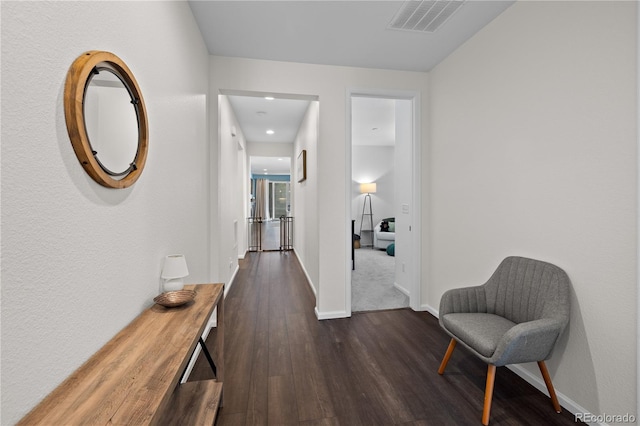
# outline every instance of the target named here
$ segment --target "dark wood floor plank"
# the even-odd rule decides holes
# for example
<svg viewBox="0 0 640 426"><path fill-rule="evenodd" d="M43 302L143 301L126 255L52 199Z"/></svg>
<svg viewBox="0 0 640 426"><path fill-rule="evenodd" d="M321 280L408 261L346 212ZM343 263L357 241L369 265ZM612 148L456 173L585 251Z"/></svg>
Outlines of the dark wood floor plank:
<svg viewBox="0 0 640 426"><path fill-rule="evenodd" d="M426 398L420 398L414 391L416 385L418 385L415 373L406 363L407 356L405 352L397 351L398 347L407 347L398 338L397 334L390 333L384 334L390 338L383 339L379 338L381 329L389 326L386 322L378 323L370 319L378 317L370 314L359 315L360 320L354 327L362 338L367 356L370 360L372 367L370 374L371 379L383 384L385 402L384 403L393 419L400 424L425 416L429 414L428 408L437 399L427 393L422 395Z"/></svg>
<svg viewBox="0 0 640 426"><path fill-rule="evenodd" d="M268 392L268 422L272 425L295 425L299 424L297 406L295 403L295 388L292 376L275 376L269 377Z"/></svg>
<svg viewBox="0 0 640 426"><path fill-rule="evenodd" d="M248 383L246 409L246 425L263 425L268 424L268 396L269 392L268 385L268 332L262 331L256 333L254 345L255 349L253 356L253 365L250 379Z"/></svg>
<svg viewBox="0 0 640 426"><path fill-rule="evenodd" d="M359 315L352 328L355 334L348 340L358 362L354 367L355 371L368 390L374 403L384 409L391 419L401 423L415 419L411 414L405 401L400 392L400 388L393 386L391 382L398 364L393 362L390 357L385 357L380 347L381 341L375 333L367 332L375 328L369 320L370 315Z"/></svg>
<svg viewBox="0 0 640 426"><path fill-rule="evenodd" d="M352 318L318 321L314 315L315 298L293 252L248 253L240 263L240 269L225 301L225 405L220 410L216 425L303 425L307 426L364 425L480 425L487 366L458 345L442 377L437 371L450 339L439 327L438 320L428 313L403 309L353 314ZM548 397L502 366L497 371L490 425L494 426L515 425L575 425L573 416L566 411L555 414ZM189 380L207 379L208 366L201 355Z"/></svg>
<svg viewBox="0 0 640 426"><path fill-rule="evenodd" d="M268 399L269 391L268 384L270 328L270 316L269 305L272 297L269 284L269 276L271 269L271 262L267 262L265 258L261 269L262 273L257 274L256 280L258 287L255 291L260 295L256 305L254 344L255 349L253 353L251 375L249 383L246 418L246 425L268 425Z"/></svg>
<svg viewBox="0 0 640 426"><path fill-rule="evenodd" d="M216 420L216 425L219 426L223 425L226 426L245 426L246 422L245 413L224 413L220 411Z"/></svg>
<svg viewBox="0 0 640 426"><path fill-rule="evenodd" d="M366 343L369 352L384 369L384 374L390 389L395 389L398 393L395 398L402 400L402 405L398 409L405 414L394 414L394 418L401 423L410 419L433 418L435 414L439 412L446 402L438 390L438 375L433 376L427 373L435 371L439 365L439 361L430 365L425 360L425 353L429 348L422 347L424 340L417 328L413 328L413 336L403 334L403 330L394 326L400 323L405 323L405 331L411 323L409 319L413 316L409 310L403 311L399 311L357 314L363 317L363 321L358 322L355 326L359 333L368 337L363 339ZM440 422L444 422L449 417L446 413L442 416L438 416Z"/></svg>
<svg viewBox="0 0 640 426"><path fill-rule="evenodd" d="M257 350L254 345L255 339L255 318L251 315L241 316L237 319L236 338L232 339L228 339L225 332L225 356L224 409L226 413L246 412L250 383L254 367L254 355ZM228 362L229 358L228 353L234 353L235 355L232 361ZM227 392L229 388L238 390L235 392Z"/></svg>
<svg viewBox="0 0 640 426"><path fill-rule="evenodd" d="M279 376L292 375L291 361L287 331L286 326L286 321L284 316L278 316L269 320L269 344L268 357L269 363L268 367L269 373L269 377Z"/></svg>
<svg viewBox="0 0 640 426"><path fill-rule="evenodd" d="M326 382L326 373L322 364L318 358L318 353L309 322L308 316L303 313L292 313L287 315L287 328L289 332L289 348L291 355L291 362L296 392L296 398L300 421L327 418L332 418L334 414L331 398Z"/></svg>
<svg viewBox="0 0 640 426"><path fill-rule="evenodd" d="M324 347L319 347L320 351L324 350L325 364L331 368L326 370L329 378L330 392L332 396L337 416L341 422L345 420L347 424L361 424L365 425L380 424L393 424L393 420L386 407L381 404L381 395L383 390L380 384L367 374L368 368L364 363L361 345L358 341L359 337L349 325L352 320L346 319L322 323L330 334L327 340L332 344Z"/></svg>
<svg viewBox="0 0 640 426"><path fill-rule="evenodd" d="M303 421L299 423L299 425L304 426L337 426L341 425L341 424L337 418L333 417L331 418L326 418L314 420Z"/></svg>

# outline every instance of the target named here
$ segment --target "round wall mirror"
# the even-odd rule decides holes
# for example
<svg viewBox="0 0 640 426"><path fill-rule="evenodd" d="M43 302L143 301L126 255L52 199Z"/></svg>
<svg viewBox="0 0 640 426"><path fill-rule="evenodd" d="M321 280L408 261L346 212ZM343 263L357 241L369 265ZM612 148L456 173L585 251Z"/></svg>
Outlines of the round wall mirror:
<svg viewBox="0 0 640 426"><path fill-rule="evenodd" d="M124 62L114 54L102 51L90 51L84 53L74 61L67 75L64 97L66 123L71 142L77 157L85 170L97 183L110 188L125 188L130 186L139 178L146 160L148 145L148 127L145 106L139 87L133 75Z"/></svg>

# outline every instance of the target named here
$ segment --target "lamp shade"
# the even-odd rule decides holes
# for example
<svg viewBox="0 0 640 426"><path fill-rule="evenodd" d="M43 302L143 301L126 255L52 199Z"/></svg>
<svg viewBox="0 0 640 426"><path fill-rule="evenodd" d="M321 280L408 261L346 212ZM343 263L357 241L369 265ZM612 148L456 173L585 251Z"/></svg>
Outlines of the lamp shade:
<svg viewBox="0 0 640 426"><path fill-rule="evenodd" d="M161 277L165 279L169 279L182 278L188 276L189 273L187 267L185 256L180 254L176 254L174 255L169 255L165 257L164 263L161 275Z"/></svg>
<svg viewBox="0 0 640 426"><path fill-rule="evenodd" d="M376 184L375 182L373 183L361 183L360 186L360 192L364 194L365 193L376 193Z"/></svg>

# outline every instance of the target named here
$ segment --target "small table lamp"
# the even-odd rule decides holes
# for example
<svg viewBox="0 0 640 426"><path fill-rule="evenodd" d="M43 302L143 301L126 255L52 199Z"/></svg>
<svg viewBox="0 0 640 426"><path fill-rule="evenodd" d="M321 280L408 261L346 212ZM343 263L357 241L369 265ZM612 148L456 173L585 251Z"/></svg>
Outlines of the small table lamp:
<svg viewBox="0 0 640 426"><path fill-rule="evenodd" d="M165 257L164 263L161 276L165 281L163 287L164 291L171 291L182 290L184 286L183 278L189 275L188 271L185 256L180 254L175 255L169 255Z"/></svg>

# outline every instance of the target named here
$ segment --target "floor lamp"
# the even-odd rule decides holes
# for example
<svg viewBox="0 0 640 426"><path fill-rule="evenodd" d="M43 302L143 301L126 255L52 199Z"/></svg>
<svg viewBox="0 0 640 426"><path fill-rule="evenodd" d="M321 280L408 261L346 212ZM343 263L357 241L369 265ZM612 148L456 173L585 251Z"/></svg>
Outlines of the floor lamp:
<svg viewBox="0 0 640 426"><path fill-rule="evenodd" d="M360 233L362 239L363 224L365 220L365 216L369 216L370 225L370 229L364 231L369 231L373 232L374 229L373 224L373 217L371 199L370 194L376 192L376 183L364 183L360 185L360 192L365 194L362 214L361 218ZM368 213L366 213L367 203L368 201ZM371 244L373 247L373 234L372 235L372 240Z"/></svg>

